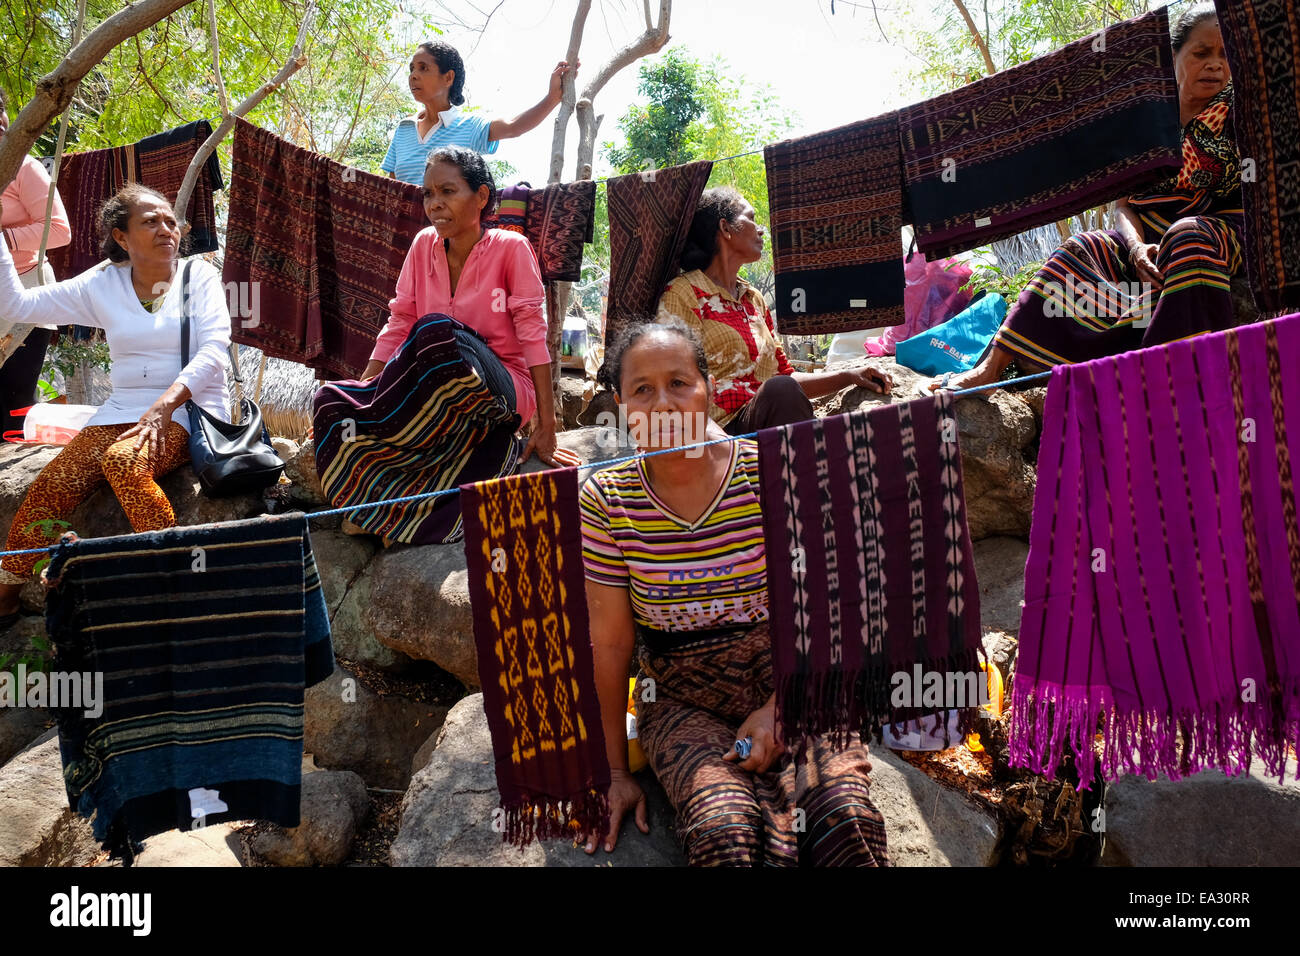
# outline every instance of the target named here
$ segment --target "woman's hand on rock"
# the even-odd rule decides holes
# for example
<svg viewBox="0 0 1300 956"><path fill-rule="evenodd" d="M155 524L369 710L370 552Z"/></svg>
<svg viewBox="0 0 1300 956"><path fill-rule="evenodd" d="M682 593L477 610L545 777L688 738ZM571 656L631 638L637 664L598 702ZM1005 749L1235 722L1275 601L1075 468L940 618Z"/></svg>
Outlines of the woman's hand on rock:
<svg viewBox="0 0 1300 956"><path fill-rule="evenodd" d="M867 365L848 370L846 374L849 376L853 385L864 387L881 394L888 395L891 391L894 383L891 376L873 365Z"/></svg>
<svg viewBox="0 0 1300 956"><path fill-rule="evenodd" d="M645 795L639 784L628 770L612 769L608 800L610 812L609 831L604 837L604 847L607 852L612 852L616 846L623 817L630 811L634 811L634 818L637 828L643 833L649 833ZM586 853L591 854L595 852L600 835L595 832L589 836L584 848Z"/></svg>
<svg viewBox="0 0 1300 956"><path fill-rule="evenodd" d="M559 449L555 421L543 425L536 411L529 423L528 439L521 456L521 461L526 461L532 453L536 452L541 461L552 467L575 467L582 463L580 457L566 449Z"/></svg>

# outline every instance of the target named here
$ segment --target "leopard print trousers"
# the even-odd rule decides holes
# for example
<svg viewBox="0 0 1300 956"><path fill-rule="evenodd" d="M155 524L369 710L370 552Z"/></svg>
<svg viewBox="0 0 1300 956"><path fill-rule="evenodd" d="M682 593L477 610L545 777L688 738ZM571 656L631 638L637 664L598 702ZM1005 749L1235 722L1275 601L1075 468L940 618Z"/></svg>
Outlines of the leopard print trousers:
<svg viewBox="0 0 1300 956"><path fill-rule="evenodd" d="M151 458L144 449L134 450L137 435L119 441L119 436L133 426L129 424L84 427L42 471L30 487L11 525L5 550L23 550L50 545L65 528L51 522L66 521L77 506L107 481L115 493L135 532L162 530L175 524L173 507L155 480L190 460L187 431L173 420L163 435L163 455ZM5 557L0 565L0 584L20 584L29 578L41 554L36 553Z"/></svg>

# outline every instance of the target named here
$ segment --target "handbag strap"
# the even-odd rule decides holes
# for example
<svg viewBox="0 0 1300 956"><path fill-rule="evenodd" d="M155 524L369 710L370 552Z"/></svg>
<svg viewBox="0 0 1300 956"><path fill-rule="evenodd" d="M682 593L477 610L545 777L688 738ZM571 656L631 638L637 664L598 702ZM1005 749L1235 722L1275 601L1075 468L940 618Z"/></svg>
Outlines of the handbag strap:
<svg viewBox="0 0 1300 956"><path fill-rule="evenodd" d="M193 259L186 261L182 270L182 297L181 340L182 368L189 364L189 327L190 311L189 307L190 291L190 271L193 264ZM233 379L242 385L243 380L239 368L236 346L232 343L228 351L231 360Z"/></svg>
<svg viewBox="0 0 1300 956"><path fill-rule="evenodd" d="M182 271L182 304L181 327L181 341L182 369L189 364L189 283L190 271L194 260L189 260L184 265Z"/></svg>

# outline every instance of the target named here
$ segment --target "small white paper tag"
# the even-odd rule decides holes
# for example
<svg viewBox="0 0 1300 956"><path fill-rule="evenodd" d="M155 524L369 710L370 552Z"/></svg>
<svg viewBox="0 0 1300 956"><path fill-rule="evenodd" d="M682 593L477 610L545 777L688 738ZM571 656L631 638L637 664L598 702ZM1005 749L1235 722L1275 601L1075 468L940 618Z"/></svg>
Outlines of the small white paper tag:
<svg viewBox="0 0 1300 956"><path fill-rule="evenodd" d="M219 791L202 788L195 788L188 791L191 804L191 812L192 818L197 819L211 815L227 812L230 807L219 798Z"/></svg>
<svg viewBox="0 0 1300 956"><path fill-rule="evenodd" d="M637 722L634 714L626 713L626 722L627 740L637 739L638 735L637 730Z"/></svg>
<svg viewBox="0 0 1300 956"><path fill-rule="evenodd" d="M980 228L991 225L991 217L977 217L975 220L975 227Z"/></svg>
<svg viewBox="0 0 1300 956"><path fill-rule="evenodd" d="M849 299L849 308L864 308L868 307L868 300L864 299Z"/></svg>

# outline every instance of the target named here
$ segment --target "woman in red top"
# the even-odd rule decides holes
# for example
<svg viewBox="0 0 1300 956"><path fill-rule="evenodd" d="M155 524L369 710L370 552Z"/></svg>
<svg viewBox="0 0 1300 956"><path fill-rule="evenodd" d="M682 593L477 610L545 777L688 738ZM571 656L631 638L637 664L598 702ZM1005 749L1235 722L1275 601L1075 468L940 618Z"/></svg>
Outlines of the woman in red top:
<svg viewBox="0 0 1300 956"><path fill-rule="evenodd" d="M703 192L680 261L683 272L668 285L659 302L659 317L675 316L685 322L701 340L717 387L709 405L709 416L733 436L814 417L811 400L859 385L886 395L894 384L888 375L871 365L831 372L803 373L794 371L774 335L771 312L759 291L739 276L740 267L762 257L764 230L755 221L755 209L735 189L720 186Z"/></svg>

